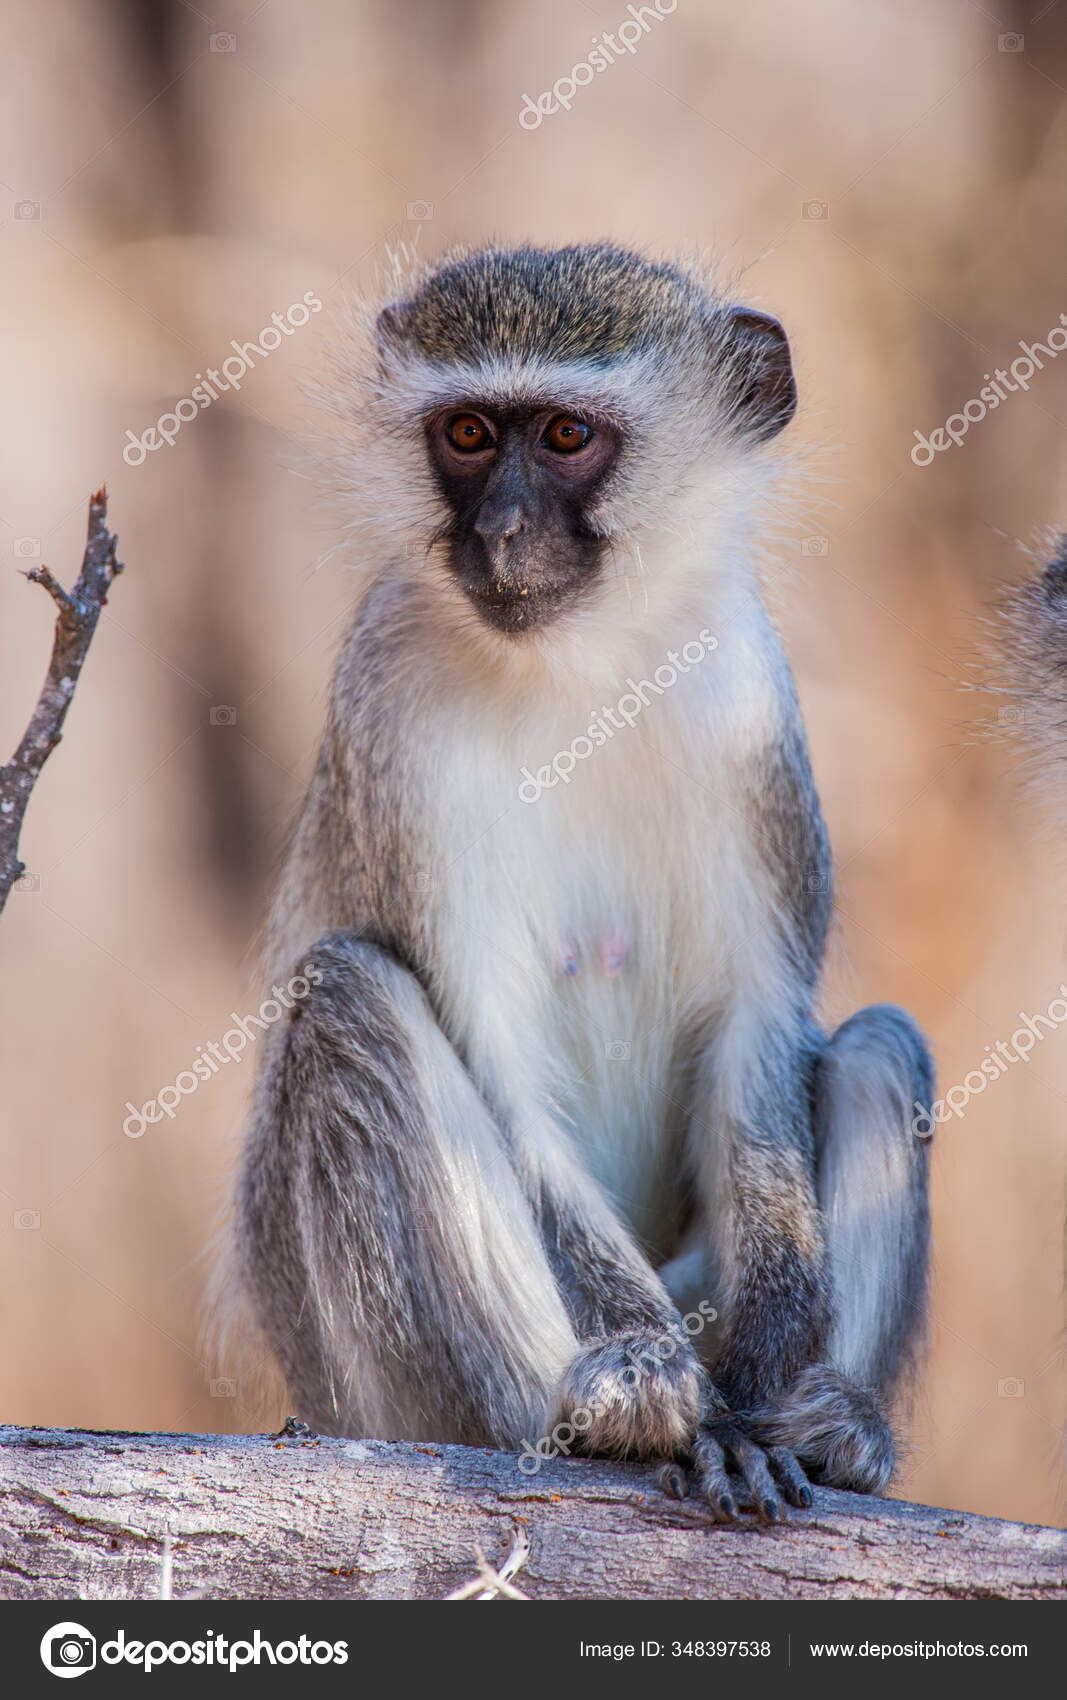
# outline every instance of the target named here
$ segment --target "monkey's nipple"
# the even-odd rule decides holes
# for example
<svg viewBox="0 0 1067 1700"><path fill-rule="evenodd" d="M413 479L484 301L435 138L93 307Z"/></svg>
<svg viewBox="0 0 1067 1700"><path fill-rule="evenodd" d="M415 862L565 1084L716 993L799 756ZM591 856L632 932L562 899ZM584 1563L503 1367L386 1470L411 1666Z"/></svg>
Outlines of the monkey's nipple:
<svg viewBox="0 0 1067 1700"><path fill-rule="evenodd" d="M571 978L578 976L580 966L578 948L574 940L569 935L564 935L560 942L560 969L566 977Z"/></svg>
<svg viewBox="0 0 1067 1700"><path fill-rule="evenodd" d="M617 977L626 966L630 949L629 942L623 934L617 930L609 929L602 939L600 949L600 960L603 973L609 979Z"/></svg>

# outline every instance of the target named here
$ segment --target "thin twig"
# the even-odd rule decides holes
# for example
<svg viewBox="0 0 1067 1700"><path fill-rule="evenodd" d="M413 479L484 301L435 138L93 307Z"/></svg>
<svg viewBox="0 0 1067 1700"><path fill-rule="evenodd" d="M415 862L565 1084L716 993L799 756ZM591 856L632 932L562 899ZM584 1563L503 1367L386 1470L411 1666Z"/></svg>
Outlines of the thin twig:
<svg viewBox="0 0 1067 1700"><path fill-rule="evenodd" d="M103 488L90 498L87 542L81 570L72 591L68 593L45 565L31 569L25 576L46 589L58 608L49 670L29 725L11 761L0 769L0 911L5 905L10 890L25 870L18 853L20 832L30 795L48 756L60 740L64 720L110 586L123 567L116 559L117 538L107 530L107 490Z"/></svg>
<svg viewBox="0 0 1067 1700"><path fill-rule="evenodd" d="M158 1595L159 1600L173 1600L173 1541L171 1536L168 1532L163 1538L160 1569L160 1575Z"/></svg>
<svg viewBox="0 0 1067 1700"><path fill-rule="evenodd" d="M528 1532L520 1524L515 1531L515 1537L510 1551L498 1570L489 1564L480 1546L474 1544L473 1549L478 1569L478 1576L445 1597L449 1601L474 1599L490 1600L502 1597L512 1600L528 1600L528 1596L512 1584L511 1579L524 1565L529 1555L530 1545Z"/></svg>

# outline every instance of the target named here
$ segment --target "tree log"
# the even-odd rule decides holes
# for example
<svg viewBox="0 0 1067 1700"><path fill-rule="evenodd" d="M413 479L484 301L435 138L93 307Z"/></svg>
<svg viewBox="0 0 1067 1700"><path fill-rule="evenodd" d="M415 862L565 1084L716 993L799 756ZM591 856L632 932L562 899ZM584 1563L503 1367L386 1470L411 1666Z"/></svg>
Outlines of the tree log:
<svg viewBox="0 0 1067 1700"><path fill-rule="evenodd" d="M296 1437L126 1434L0 1427L0 1597L12 1599L149 1599L163 1596L223 1599L442 1599L479 1576L475 1546L497 1567L527 1534L531 1548L511 1582L532 1599L1067 1599L1067 1532L819 1489L812 1509L772 1528L714 1526L698 1502L671 1500L660 1491L655 1468L581 1459L545 1461L535 1478L521 1474L514 1454L458 1447Z"/></svg>

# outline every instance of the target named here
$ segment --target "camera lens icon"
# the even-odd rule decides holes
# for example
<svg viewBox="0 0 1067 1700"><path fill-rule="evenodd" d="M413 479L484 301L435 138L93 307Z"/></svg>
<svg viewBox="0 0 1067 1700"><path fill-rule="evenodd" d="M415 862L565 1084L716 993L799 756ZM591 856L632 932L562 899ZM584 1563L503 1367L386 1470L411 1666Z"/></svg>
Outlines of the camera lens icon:
<svg viewBox="0 0 1067 1700"><path fill-rule="evenodd" d="M54 1661L64 1668L85 1667L93 1662L95 1654L95 1644L90 1636L83 1637L69 1634L54 1643L53 1653Z"/></svg>
<svg viewBox="0 0 1067 1700"><path fill-rule="evenodd" d="M64 1622L54 1626L43 1637L40 1648L42 1661L47 1669L61 1678L74 1678L96 1667L96 1639L83 1625L72 1622Z"/></svg>

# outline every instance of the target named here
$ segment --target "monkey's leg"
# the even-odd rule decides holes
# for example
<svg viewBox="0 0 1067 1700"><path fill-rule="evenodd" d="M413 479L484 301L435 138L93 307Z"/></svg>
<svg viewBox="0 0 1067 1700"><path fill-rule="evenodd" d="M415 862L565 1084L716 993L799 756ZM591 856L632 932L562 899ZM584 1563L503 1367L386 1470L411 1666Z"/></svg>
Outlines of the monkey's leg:
<svg viewBox="0 0 1067 1700"><path fill-rule="evenodd" d="M816 1062L813 1097L817 1196L826 1224L832 1319L826 1359L803 1369L760 1433L793 1449L818 1481L861 1491L881 1492L893 1475L895 1446L881 1405L889 1401L921 1338L925 1316L929 1241L928 1142L913 1132L917 1105L928 1109L933 1099L933 1071L925 1041L909 1014L892 1006L872 1006L851 1017L833 1036Z"/></svg>
<svg viewBox="0 0 1067 1700"><path fill-rule="evenodd" d="M535 1223L491 1113L438 1025L416 978L386 952L348 932L321 937L296 970L313 981L310 992L272 1033L258 1086L238 1196L238 1238L246 1286L290 1384L298 1412L320 1431L509 1446L544 1434L558 1380L578 1347Z"/></svg>
<svg viewBox="0 0 1067 1700"><path fill-rule="evenodd" d="M739 1001L699 1062L691 1137L702 1221L720 1283L723 1343L712 1367L707 1413L692 1452L696 1484L719 1520L731 1520L740 1504L730 1470L742 1476L745 1496L769 1522L780 1516L780 1492L791 1505L810 1504L810 1490L786 1440L757 1433L753 1419L778 1401L806 1366L824 1360L831 1321L822 1223L816 1197L809 1081L819 1036L803 1022L769 1023L764 1010Z"/></svg>

